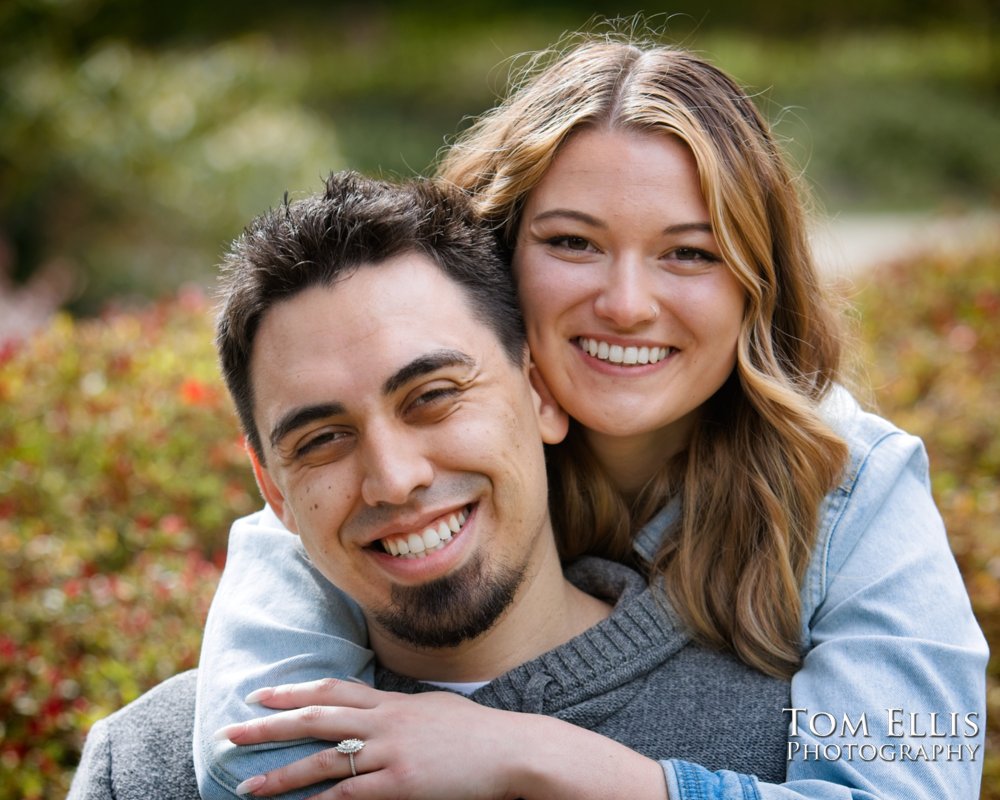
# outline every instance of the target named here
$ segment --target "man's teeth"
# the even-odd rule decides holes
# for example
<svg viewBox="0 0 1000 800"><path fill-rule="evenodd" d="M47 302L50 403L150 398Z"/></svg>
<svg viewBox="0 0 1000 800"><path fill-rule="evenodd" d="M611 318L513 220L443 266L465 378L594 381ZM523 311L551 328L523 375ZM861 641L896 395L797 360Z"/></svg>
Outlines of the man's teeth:
<svg viewBox="0 0 1000 800"><path fill-rule="evenodd" d="M655 364L668 356L674 350L668 347L626 346L617 345L594 339L581 337L577 341L578 345L593 357L616 364L631 365Z"/></svg>
<svg viewBox="0 0 1000 800"><path fill-rule="evenodd" d="M413 558L423 557L428 553L443 548L452 537L460 531L467 518L467 512L463 511L452 515L447 519L427 528L420 533L387 537L380 541L386 552L394 556Z"/></svg>

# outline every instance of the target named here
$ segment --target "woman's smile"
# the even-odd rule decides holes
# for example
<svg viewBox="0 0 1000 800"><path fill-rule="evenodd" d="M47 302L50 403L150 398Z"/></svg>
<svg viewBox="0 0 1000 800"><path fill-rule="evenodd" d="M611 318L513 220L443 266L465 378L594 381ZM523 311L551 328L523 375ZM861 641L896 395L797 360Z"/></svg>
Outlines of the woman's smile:
<svg viewBox="0 0 1000 800"><path fill-rule="evenodd" d="M573 342L579 349L598 361L624 366L633 366L654 365L664 360L676 350L672 347L655 345L622 343L611 343L606 340L587 337L577 337Z"/></svg>

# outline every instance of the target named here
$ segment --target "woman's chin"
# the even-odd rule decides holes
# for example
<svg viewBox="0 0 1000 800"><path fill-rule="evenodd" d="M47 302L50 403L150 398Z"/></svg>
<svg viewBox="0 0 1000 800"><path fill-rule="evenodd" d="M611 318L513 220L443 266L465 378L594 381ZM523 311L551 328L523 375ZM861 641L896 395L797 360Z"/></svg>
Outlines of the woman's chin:
<svg viewBox="0 0 1000 800"><path fill-rule="evenodd" d="M621 440L622 444L629 443L636 445L654 445L660 448L677 449L685 444L691 433L696 412L690 411L673 414L651 414L648 409L637 409L624 405L619 405L604 414L588 413L577 416L571 414L587 431L588 437L604 440ZM674 447L668 447L668 443L672 443Z"/></svg>

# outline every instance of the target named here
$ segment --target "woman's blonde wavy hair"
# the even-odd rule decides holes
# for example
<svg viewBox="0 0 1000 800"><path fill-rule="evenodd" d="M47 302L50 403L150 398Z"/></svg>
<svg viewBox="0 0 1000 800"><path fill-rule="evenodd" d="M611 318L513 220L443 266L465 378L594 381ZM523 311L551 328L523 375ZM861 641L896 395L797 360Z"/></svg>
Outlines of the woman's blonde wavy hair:
<svg viewBox="0 0 1000 800"><path fill-rule="evenodd" d="M591 36L563 51L536 56L523 82L497 107L480 117L443 155L438 177L468 192L480 213L513 250L523 204L569 136L583 128L604 128L678 137L693 151L720 252L747 294L733 376L705 406L687 451L667 462L632 503L623 498L595 459L577 425L564 444L550 451L550 472L553 515L565 559L591 552L628 562L632 556L631 535L674 495L680 495L682 510L678 532L663 542L650 568L650 581L661 579L674 606L702 641L730 650L749 665L776 676L790 676L800 663L801 611L799 592L815 541L820 503L837 482L846 459L846 446L821 419L817 405L836 379L840 355L836 312L820 287L807 240L803 209L797 185L767 125L746 92L724 73L688 50Z"/></svg>

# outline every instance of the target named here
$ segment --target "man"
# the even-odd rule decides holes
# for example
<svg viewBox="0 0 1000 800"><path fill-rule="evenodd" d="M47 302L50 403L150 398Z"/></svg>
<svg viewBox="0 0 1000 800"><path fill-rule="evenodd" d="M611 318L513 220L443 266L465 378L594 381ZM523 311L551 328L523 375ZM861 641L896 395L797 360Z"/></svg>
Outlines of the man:
<svg viewBox="0 0 1000 800"><path fill-rule="evenodd" d="M267 214L244 234L229 259L229 283L218 338L222 367L250 446L255 475L270 509L298 539L315 569L316 586L259 587L295 627L307 613L326 613L340 601L334 585L359 606L377 664L376 686L411 693L442 685L481 684L472 699L495 708L555 715L620 741L600 791L636 796L631 779L650 796L667 796L659 760L674 757L780 779L784 768L786 684L753 672L730 658L693 645L658 595L645 589L640 577L620 565L585 561L564 577L548 513L543 443L563 438L568 422L541 385L533 385L517 300L492 236L478 227L461 201L423 182L396 186L349 174L330 176L325 193ZM71 797L136 796L192 797L191 762L160 745L191 740L191 677L181 675L98 726L90 737ZM285 751L283 741L265 745L265 763L277 765L324 747L325 778L379 773L378 740L362 742L343 731L339 751L330 751L336 740ZM223 742L232 771L208 779L231 793L233 775L243 780L240 789L269 794L292 784L239 775L240 760L261 752ZM201 670L239 670L241 636L265 635L252 617L234 635L227 655ZM227 573L253 582L254 560L227 565ZM282 666L263 685L282 683Z"/></svg>

